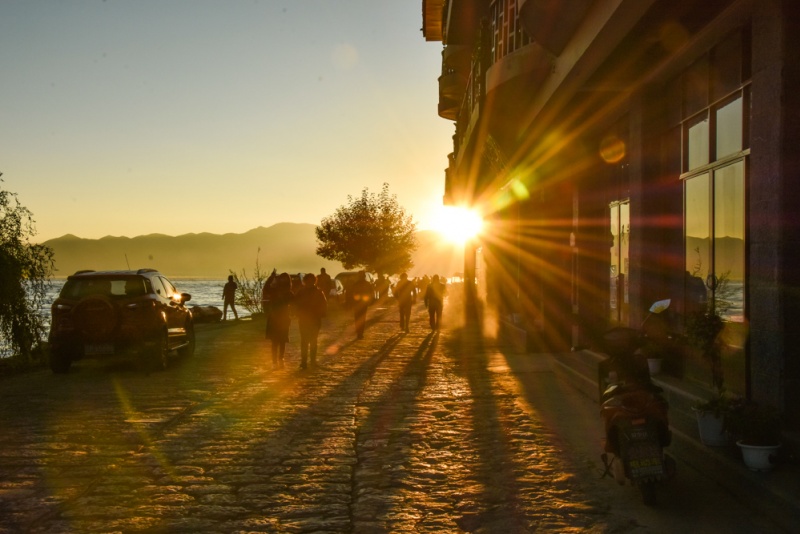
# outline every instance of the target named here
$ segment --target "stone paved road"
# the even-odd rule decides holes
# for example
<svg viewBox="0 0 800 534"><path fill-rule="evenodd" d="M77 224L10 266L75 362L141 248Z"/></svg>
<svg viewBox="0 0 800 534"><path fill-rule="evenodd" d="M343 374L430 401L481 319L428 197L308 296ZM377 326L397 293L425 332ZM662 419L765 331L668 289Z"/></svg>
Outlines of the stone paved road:
<svg viewBox="0 0 800 534"><path fill-rule="evenodd" d="M80 361L68 376L56 376L44 371L0 381L0 532L357 532L643 532L630 509L615 513L602 485L589 481L587 466L566 454L543 420L526 410L507 374L489 371L490 360L476 343L465 344L453 329L431 334L418 307L410 334L399 332L394 308L372 307L366 338L356 341L348 317L334 312L323 329L321 367L307 372L297 369L296 332L285 369L272 370L259 322L213 325L199 331L196 356L148 377L131 368Z"/></svg>

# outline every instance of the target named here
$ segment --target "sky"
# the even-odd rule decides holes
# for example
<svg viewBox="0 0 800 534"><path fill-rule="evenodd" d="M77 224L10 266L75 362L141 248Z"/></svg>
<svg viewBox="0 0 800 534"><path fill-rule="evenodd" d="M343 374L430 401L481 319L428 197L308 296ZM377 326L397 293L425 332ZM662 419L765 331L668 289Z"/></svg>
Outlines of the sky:
<svg viewBox="0 0 800 534"><path fill-rule="evenodd" d="M442 202L447 154L452 151L453 123L436 115L442 44L424 41L420 0L1 0L0 5L0 188L16 193L20 202L34 214L37 243L67 234L94 239L109 235L132 237L145 234L236 233L281 222L317 223L365 189L379 194L384 181L420 229L431 228Z"/></svg>

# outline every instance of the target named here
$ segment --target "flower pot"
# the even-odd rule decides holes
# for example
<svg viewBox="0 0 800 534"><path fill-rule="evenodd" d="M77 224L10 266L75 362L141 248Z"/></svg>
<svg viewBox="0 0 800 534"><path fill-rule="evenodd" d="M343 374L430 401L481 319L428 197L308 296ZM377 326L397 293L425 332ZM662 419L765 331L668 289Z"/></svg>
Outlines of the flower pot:
<svg viewBox="0 0 800 534"><path fill-rule="evenodd" d="M754 471L770 471L774 466L775 461L780 444L776 445L761 446L755 445L748 445L739 441L737 444L742 452L742 456L745 464L748 468Z"/></svg>
<svg viewBox="0 0 800 534"><path fill-rule="evenodd" d="M727 446L731 444L731 439L729 434L724 431L724 425L723 416L717 416L714 412L698 410L694 410L697 418L699 434L701 442L708 446Z"/></svg>
<svg viewBox="0 0 800 534"><path fill-rule="evenodd" d="M650 375L657 375L661 373L663 359L659 358L648 358L647 361Z"/></svg>

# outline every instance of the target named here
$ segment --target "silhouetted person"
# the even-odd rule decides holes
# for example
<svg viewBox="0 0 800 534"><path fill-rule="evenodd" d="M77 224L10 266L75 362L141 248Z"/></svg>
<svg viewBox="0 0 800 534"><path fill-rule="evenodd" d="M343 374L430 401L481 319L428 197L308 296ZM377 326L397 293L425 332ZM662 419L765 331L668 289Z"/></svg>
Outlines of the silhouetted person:
<svg viewBox="0 0 800 534"><path fill-rule="evenodd" d="M428 310L429 316L430 326L432 330L438 330L440 326L443 307L443 301L446 290L445 284L441 282L438 275L434 275L427 287L424 298L424 303Z"/></svg>
<svg viewBox="0 0 800 534"><path fill-rule="evenodd" d="M238 314L235 305L235 296L238 286L232 275L228 275L228 281L223 288L223 321L227 320L227 312L229 305L234 315L236 320L238 320Z"/></svg>
<svg viewBox="0 0 800 534"><path fill-rule="evenodd" d="M321 289L326 297L330 296L330 292L333 287L333 282L329 274L328 275L325 268L321 268L320 273L316 278L316 286Z"/></svg>
<svg viewBox="0 0 800 534"><path fill-rule="evenodd" d="M413 283L409 281L406 273L402 273L399 280L394 287L393 293L398 303L400 318L400 328L406 332L409 332L411 310L413 301L414 291L415 289Z"/></svg>
<svg viewBox="0 0 800 534"><path fill-rule="evenodd" d="M380 274L375 284L375 289L378 293L379 299L384 299L388 297L388 291L390 287L390 282L386 276L382 274Z"/></svg>
<svg viewBox="0 0 800 534"><path fill-rule="evenodd" d="M271 341L271 347L273 367L284 364L285 351L291 319L289 306L293 298L291 287L291 278L289 274L284 272L279 275L279 277L275 269L265 283L262 295L267 316L266 333L266 338Z"/></svg>
<svg viewBox="0 0 800 534"><path fill-rule="evenodd" d="M300 369L306 369L309 355L311 367L316 366L317 344L318 335L321 327L322 319L327 313L327 300L322 289L315 285L318 281L314 274L308 273L303 278L303 285L295 295L293 303L297 314L300 334L301 354L301 360Z"/></svg>
<svg viewBox="0 0 800 534"><path fill-rule="evenodd" d="M421 279L418 280L418 288L419 292L423 295L427 294L427 289L429 285L431 280L428 275L424 275Z"/></svg>
<svg viewBox="0 0 800 534"><path fill-rule="evenodd" d="M366 320L367 308L371 304L374 297L374 289L371 283L367 281L365 271L359 271L359 277L351 286L348 290L349 298L353 305L355 328L358 340L363 338Z"/></svg>

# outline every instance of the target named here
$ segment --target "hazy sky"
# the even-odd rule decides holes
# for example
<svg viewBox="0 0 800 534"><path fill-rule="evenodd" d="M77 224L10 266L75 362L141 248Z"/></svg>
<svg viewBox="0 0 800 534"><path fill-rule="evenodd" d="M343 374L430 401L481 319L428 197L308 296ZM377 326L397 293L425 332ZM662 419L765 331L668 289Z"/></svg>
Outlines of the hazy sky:
<svg viewBox="0 0 800 534"><path fill-rule="evenodd" d="M38 242L69 233L88 238L155 233L178 235L191 232L238 233L279 222L317 223L366 187L378 193L384 181L422 228L430 226L431 213L441 204L447 153L452 150L453 123L436 116L442 44L425 42L421 32L421 0L1 0L0 5L0 170L4 189L17 193L22 204L35 214Z"/></svg>

